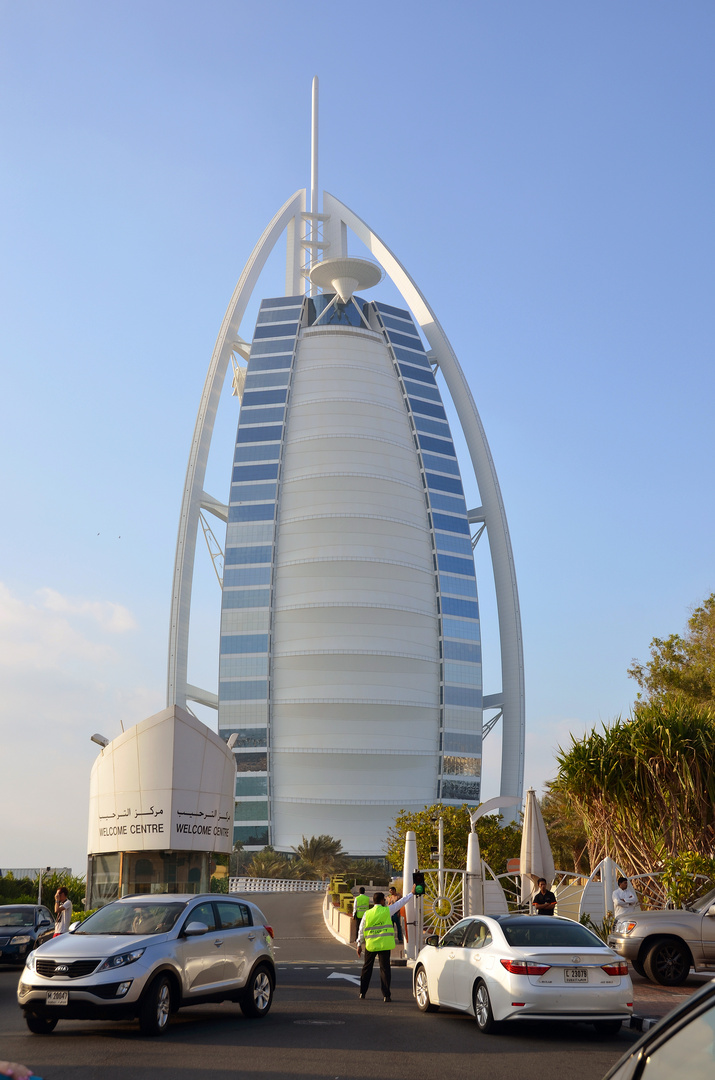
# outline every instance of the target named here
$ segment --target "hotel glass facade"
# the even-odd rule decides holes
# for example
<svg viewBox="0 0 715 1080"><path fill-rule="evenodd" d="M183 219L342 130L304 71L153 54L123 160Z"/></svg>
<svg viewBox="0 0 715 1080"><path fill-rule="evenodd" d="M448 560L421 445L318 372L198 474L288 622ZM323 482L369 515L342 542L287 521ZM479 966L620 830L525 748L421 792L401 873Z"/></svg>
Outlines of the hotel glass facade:
<svg viewBox="0 0 715 1080"><path fill-rule="evenodd" d="M261 305L251 346L237 432L225 550L220 653L219 732L225 738L236 732L237 779L234 837L248 847L271 845L288 851L306 835L330 832L353 854L381 854L388 827L401 807L418 809L434 801L477 804L480 791L482 688L479 613L471 537L458 463L440 392L414 322L408 311L359 299L331 306L332 294L266 299Z"/></svg>

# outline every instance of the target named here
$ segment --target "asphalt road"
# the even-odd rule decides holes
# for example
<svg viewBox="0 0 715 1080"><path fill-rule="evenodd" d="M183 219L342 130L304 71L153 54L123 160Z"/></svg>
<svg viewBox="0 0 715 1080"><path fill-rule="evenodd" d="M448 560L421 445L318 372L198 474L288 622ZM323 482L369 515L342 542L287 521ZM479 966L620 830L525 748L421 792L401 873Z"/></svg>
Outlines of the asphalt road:
<svg viewBox="0 0 715 1080"><path fill-rule="evenodd" d="M322 924L320 898L309 893L253 896L274 928L279 979L272 1009L264 1020L247 1020L236 1005L201 1006L178 1013L165 1037L145 1039L131 1023L62 1021L49 1037L29 1034L15 999L18 971L0 971L0 1057L23 1062L47 1080L219 1080L224 1076L273 1080L302 1077L317 1080L471 1080L488 1075L489 1080L513 1080L515 1075L561 1076L576 1075L582 1080L600 1080L613 1062L633 1044L638 1034L625 1028L615 1040L601 1041L588 1025L569 1026L538 1024L509 1027L504 1034L481 1036L471 1018L453 1013L420 1014L411 996L411 970L393 968L393 1002L383 1003L376 970L367 1000L358 999L357 977L360 968L353 950L334 940Z"/></svg>

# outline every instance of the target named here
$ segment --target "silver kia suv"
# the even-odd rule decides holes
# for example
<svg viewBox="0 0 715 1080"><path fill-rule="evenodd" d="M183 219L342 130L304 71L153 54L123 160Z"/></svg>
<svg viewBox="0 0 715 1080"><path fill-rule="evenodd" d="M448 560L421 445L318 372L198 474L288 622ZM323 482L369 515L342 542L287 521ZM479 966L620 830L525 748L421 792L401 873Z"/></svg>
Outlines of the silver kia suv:
<svg viewBox="0 0 715 1080"><path fill-rule="evenodd" d="M184 1006L230 1000L238 1003L246 1017L264 1017L271 1007L275 981L273 931L256 905L242 898L215 894L192 895L170 894L125 897L105 906L66 933L45 943L29 955L18 985L18 1001L30 1030L39 1035L53 1031L59 1019L138 1019L143 1034L158 1035L167 1030L171 1014Z"/></svg>

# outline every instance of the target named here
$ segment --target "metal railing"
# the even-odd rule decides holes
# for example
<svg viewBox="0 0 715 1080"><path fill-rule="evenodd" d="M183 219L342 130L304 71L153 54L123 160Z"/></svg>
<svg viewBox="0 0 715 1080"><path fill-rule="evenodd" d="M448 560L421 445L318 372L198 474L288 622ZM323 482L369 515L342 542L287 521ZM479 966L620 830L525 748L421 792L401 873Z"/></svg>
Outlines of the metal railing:
<svg viewBox="0 0 715 1080"><path fill-rule="evenodd" d="M328 889L329 881L325 881L244 877L231 877L229 881L229 893L250 893L257 892L261 893L284 892L324 892Z"/></svg>

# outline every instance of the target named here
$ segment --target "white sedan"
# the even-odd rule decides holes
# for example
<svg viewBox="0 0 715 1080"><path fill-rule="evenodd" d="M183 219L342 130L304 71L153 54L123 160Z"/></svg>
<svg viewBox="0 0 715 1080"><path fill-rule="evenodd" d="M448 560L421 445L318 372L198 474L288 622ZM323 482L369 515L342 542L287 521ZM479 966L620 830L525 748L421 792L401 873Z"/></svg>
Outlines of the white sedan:
<svg viewBox="0 0 715 1080"><path fill-rule="evenodd" d="M490 1033L500 1021L537 1020L560 1020L590 1022L604 1035L616 1035L633 1010L633 991L627 964L586 927L571 920L556 917L516 914L466 918L451 928L443 938L429 937L418 955L413 972L413 993L421 1012L430 1012L441 1006L473 1014L481 1032Z"/></svg>

